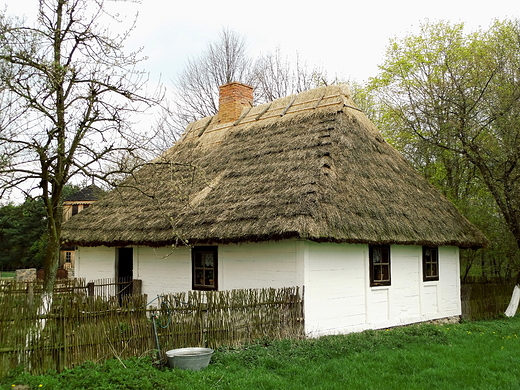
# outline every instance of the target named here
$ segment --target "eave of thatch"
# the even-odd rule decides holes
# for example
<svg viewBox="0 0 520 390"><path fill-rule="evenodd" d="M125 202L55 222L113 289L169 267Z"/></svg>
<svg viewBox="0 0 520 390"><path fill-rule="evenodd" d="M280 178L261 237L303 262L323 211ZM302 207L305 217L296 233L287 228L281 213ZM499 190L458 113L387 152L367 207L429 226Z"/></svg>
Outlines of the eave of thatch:
<svg viewBox="0 0 520 390"><path fill-rule="evenodd" d="M344 88L335 86L317 89L244 110L241 117L234 123L219 124L214 116L192 123L177 144L95 204L70 220L65 226L63 237L65 242L82 246L163 245L208 243L236 243L299 238L321 242L385 244L446 245L475 248L485 246L488 242L481 232L461 215L455 207L409 165L396 150L383 140L376 128L355 105Z"/></svg>

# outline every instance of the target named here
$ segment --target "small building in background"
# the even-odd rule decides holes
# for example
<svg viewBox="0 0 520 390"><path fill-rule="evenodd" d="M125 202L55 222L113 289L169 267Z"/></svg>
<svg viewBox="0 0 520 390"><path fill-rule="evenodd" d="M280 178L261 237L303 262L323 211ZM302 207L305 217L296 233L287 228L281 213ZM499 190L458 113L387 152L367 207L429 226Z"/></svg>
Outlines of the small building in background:
<svg viewBox="0 0 520 390"><path fill-rule="evenodd" d="M93 184L86 187L65 199L63 203L63 222L68 221L73 216L79 213L90 206L93 203L99 199L105 193L102 189ZM74 276L75 258L75 246L62 246L60 250L60 268L64 269L68 271L68 276L70 277Z"/></svg>

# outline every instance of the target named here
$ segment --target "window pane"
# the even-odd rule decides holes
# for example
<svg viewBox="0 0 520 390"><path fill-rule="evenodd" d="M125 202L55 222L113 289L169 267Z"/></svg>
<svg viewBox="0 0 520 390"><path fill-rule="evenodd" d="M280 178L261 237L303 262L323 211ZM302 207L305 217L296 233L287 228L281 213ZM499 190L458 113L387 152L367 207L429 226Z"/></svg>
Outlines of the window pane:
<svg viewBox="0 0 520 390"><path fill-rule="evenodd" d="M374 264L378 264L382 262L381 249L379 248L374 248L373 253L373 262Z"/></svg>
<svg viewBox="0 0 520 390"><path fill-rule="evenodd" d="M430 275L433 277L438 277L437 263L432 263L431 268L432 266L431 273Z"/></svg>
<svg viewBox="0 0 520 390"><path fill-rule="evenodd" d="M195 253L194 258L195 256L195 267L203 267L202 256L202 254L200 253Z"/></svg>
<svg viewBox="0 0 520 390"><path fill-rule="evenodd" d="M389 255L389 248L383 247L384 248L380 248L381 254L381 259L382 263L389 264L390 260Z"/></svg>
<svg viewBox="0 0 520 390"><path fill-rule="evenodd" d="M208 268L212 268L213 266L213 253L204 253L203 256L204 262L204 266Z"/></svg>
<svg viewBox="0 0 520 390"><path fill-rule="evenodd" d="M193 283L192 288L199 290L214 290L218 289L217 276L218 275L217 268L217 246L201 246L192 248L192 257Z"/></svg>
<svg viewBox="0 0 520 390"><path fill-rule="evenodd" d="M213 271L207 271L206 274L205 285L208 286L213 286Z"/></svg>
<svg viewBox="0 0 520 390"><path fill-rule="evenodd" d="M384 281L388 281L389 279L389 269L388 265L383 265L382 268L382 273L381 280Z"/></svg>
<svg viewBox="0 0 520 390"><path fill-rule="evenodd" d="M432 264L430 263L426 263L426 270L425 272L427 277L431 277L432 275Z"/></svg>
<svg viewBox="0 0 520 390"><path fill-rule="evenodd" d="M374 280L376 281L380 281L381 279L381 265L374 265Z"/></svg>
<svg viewBox="0 0 520 390"><path fill-rule="evenodd" d="M390 246L369 246L370 273L371 279L371 286L384 285L390 285L391 280L390 271Z"/></svg>

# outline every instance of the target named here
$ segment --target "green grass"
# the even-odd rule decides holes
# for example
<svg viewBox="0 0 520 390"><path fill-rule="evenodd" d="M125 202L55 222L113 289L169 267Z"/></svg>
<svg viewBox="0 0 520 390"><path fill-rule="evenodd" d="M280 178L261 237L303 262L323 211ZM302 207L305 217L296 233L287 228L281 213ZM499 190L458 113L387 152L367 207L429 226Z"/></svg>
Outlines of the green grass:
<svg viewBox="0 0 520 390"><path fill-rule="evenodd" d="M371 331L343 336L332 336L300 341L264 341L242 348L222 348L216 351L209 367L199 372L155 368L148 356L124 361L126 368L116 358L102 365L86 364L60 374L52 373L42 376L31 376L18 371L0 381L0 389L11 389L12 385L25 384L31 389L141 389L325 389L497 389L520 389L520 317L514 318L440 326L430 325L411 326L378 331Z"/></svg>
<svg viewBox="0 0 520 390"><path fill-rule="evenodd" d="M15 276L15 272L5 271L0 271L0 278L14 278Z"/></svg>

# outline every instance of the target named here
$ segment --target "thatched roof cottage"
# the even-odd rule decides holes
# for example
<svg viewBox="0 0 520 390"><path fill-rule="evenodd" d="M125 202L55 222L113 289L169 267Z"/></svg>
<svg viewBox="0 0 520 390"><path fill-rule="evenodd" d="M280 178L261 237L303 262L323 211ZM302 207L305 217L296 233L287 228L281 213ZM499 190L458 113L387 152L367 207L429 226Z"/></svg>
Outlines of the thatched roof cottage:
<svg viewBox="0 0 520 390"><path fill-rule="evenodd" d="M237 83L230 83L221 87L219 114L190 123L181 139L160 157L152 161L110 193L66 224L64 238L67 244L78 246L76 274L91 279L126 276L142 279L144 293L155 294L172 291L298 286L305 287L305 323L308 334L324 334L389 326L451 316L460 315L459 248L478 248L487 244L484 235L462 216L455 207L409 165L399 153L388 144L351 98L345 86L323 87L253 107L252 87Z"/></svg>

